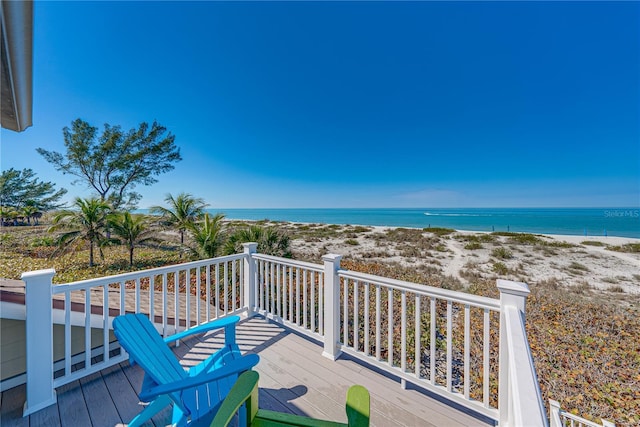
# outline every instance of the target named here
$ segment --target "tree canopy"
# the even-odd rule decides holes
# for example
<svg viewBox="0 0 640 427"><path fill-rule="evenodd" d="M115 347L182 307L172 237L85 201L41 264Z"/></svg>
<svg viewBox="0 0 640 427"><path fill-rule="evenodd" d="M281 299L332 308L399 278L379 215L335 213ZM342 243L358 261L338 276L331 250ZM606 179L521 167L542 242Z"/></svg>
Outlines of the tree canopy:
<svg viewBox="0 0 640 427"><path fill-rule="evenodd" d="M116 209L124 207L134 208L142 195L133 191L136 185L149 185L157 182L156 176L174 169L174 163L181 160L179 149L175 144L175 136L155 121L150 125L144 122L129 131L123 131L120 126L105 124L102 134L98 135L98 129L81 119L76 119L70 126L63 129L64 142L66 153L61 153L38 148L38 152L59 171L75 176L95 190L103 201L108 201Z"/></svg>
<svg viewBox="0 0 640 427"><path fill-rule="evenodd" d="M184 244L184 233L196 220L202 216L207 205L202 198L197 198L188 193L181 192L176 198L170 194L166 194L165 201L169 207L157 206L153 206L149 209L151 214L162 216L162 224L177 228L180 234L181 240L181 244Z"/></svg>
<svg viewBox="0 0 640 427"><path fill-rule="evenodd" d="M51 182L45 182L38 179L35 173L32 169L24 169L21 171L11 168L0 173L0 205L14 208L18 210L23 209L26 207L34 208L39 211L46 211L60 208L63 204L59 200L67 193L66 189L55 189L55 184Z"/></svg>
<svg viewBox="0 0 640 427"><path fill-rule="evenodd" d="M112 211L111 207L108 203L96 198L83 199L78 197L73 204L74 210L64 210L57 213L53 220L53 224L49 229L50 232L56 232L62 229L63 233L58 238L58 243L62 251L72 247L78 248L82 243L89 242L89 266L94 267L94 246L97 245L102 256L102 245L109 242L104 232Z"/></svg>

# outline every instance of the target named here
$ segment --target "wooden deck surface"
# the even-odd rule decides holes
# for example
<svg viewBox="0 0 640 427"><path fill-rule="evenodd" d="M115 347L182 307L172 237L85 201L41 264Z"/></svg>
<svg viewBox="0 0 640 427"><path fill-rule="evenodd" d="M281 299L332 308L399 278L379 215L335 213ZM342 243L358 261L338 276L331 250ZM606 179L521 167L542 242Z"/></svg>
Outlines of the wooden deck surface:
<svg viewBox="0 0 640 427"><path fill-rule="evenodd" d="M486 422L416 390L403 390L398 381L376 372L350 358L343 356L335 362L321 356L322 349L318 344L260 317L255 317L238 324L237 339L242 351L260 354L261 359L256 369L260 374L260 407L285 412L338 421L346 422L344 407L346 391L352 384L361 384L369 390L371 395L371 425L379 426L487 426ZM112 426L124 423L140 411L136 391L140 389L143 373L140 368L125 362L57 389L58 403L22 419L22 408L25 398L25 385L17 387L0 394L0 426ZM220 346L223 341L221 334L209 334L188 340L174 350L185 366L195 365ZM164 425L169 422L170 412L168 408L153 419L153 425Z"/></svg>

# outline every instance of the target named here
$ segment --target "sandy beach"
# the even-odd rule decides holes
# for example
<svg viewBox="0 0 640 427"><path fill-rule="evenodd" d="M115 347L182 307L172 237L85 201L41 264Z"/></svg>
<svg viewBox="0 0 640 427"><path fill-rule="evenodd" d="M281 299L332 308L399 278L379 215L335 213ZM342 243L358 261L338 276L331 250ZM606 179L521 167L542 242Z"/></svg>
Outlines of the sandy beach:
<svg viewBox="0 0 640 427"><path fill-rule="evenodd" d="M347 259L397 264L407 267L436 269L442 274L460 281L463 286L469 285L469 277L479 276L491 278L503 278L525 282L532 286L543 281L567 288L599 290L606 294L621 296L625 294L640 295L640 253L616 251L625 245L640 244L640 239L608 236L542 235L537 234L503 235L492 233L457 231L446 234L438 230L369 226L288 223L280 223L276 225L287 230L293 235L292 246L295 257L318 263L322 254L331 253L341 254Z"/></svg>

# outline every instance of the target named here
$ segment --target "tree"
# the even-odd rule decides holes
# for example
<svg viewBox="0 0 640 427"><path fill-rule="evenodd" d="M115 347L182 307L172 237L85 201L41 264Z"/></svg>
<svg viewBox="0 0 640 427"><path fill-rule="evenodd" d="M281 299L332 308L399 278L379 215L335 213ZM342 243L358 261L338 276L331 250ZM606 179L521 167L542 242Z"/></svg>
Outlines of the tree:
<svg viewBox="0 0 640 427"><path fill-rule="evenodd" d="M127 247L129 251L129 263L132 268L133 265L134 248L148 242L154 242L158 241L154 233L150 228L151 223L147 217L142 215L132 215L128 212L117 213L110 216L109 221L110 229L112 233L121 238L123 242Z"/></svg>
<svg viewBox="0 0 640 427"><path fill-rule="evenodd" d="M195 245L195 250L196 254L204 258L212 258L218 255L224 244L224 222L223 224L224 214L218 214L210 218L209 214L205 214L203 220L189 225L189 229Z"/></svg>
<svg viewBox="0 0 640 427"><path fill-rule="evenodd" d="M184 246L184 233L204 212L204 210L207 205L203 199L194 197L190 194L182 192L175 198L170 194L166 194L165 201L169 206L168 208L160 206L154 206L150 208L150 213L157 215L161 215L164 225L174 227L180 232L180 241Z"/></svg>
<svg viewBox="0 0 640 427"><path fill-rule="evenodd" d="M0 220L3 226L11 222L14 225L16 225L19 214L14 208L10 207L6 207L0 206Z"/></svg>
<svg viewBox="0 0 640 427"><path fill-rule="evenodd" d="M9 206L19 210L27 206L35 207L39 211L45 211L57 209L63 206L59 200L67 193L66 189L55 190L55 183L40 181L33 170L28 168L21 171L12 168L2 172L0 176L0 204L5 207Z"/></svg>
<svg viewBox="0 0 640 427"><path fill-rule="evenodd" d="M226 242L224 249L224 254L229 255L239 253L243 251L242 243L253 242L258 243L257 252L265 254L289 258L292 256L290 248L290 237L283 233L272 227L264 227L253 225L252 226L235 230L229 237Z"/></svg>
<svg viewBox="0 0 640 427"><path fill-rule="evenodd" d="M27 205L29 206L24 206L21 210L22 215L26 216L27 222L30 226L31 224L31 218L34 218L34 223L37 223L37 215L39 211L36 206L31 205Z"/></svg>
<svg viewBox="0 0 640 427"><path fill-rule="evenodd" d="M97 192L102 201L109 201L116 210L126 206L134 208L141 195L133 191L137 184L148 185L157 182L156 176L174 169L174 163L182 159L175 143L175 136L167 132L166 128L155 122L150 126L143 122L138 127L125 132L118 126L104 125L104 131L98 137L98 130L79 118L71 123L71 128L65 127L63 133L66 154L38 148L38 152L59 171L78 177L80 181L84 181Z"/></svg>
<svg viewBox="0 0 640 427"><path fill-rule="evenodd" d="M94 267L94 246L98 246L102 256L102 245L106 243L107 239L104 232L109 216L112 211L111 206L107 203L97 198L87 198L89 199L76 198L73 205L76 209L72 210L64 210L55 215L53 220L53 224L49 229L50 233L60 230L64 232L58 237L58 242L61 250L65 250L71 247L77 248L82 242L89 242L89 266Z"/></svg>

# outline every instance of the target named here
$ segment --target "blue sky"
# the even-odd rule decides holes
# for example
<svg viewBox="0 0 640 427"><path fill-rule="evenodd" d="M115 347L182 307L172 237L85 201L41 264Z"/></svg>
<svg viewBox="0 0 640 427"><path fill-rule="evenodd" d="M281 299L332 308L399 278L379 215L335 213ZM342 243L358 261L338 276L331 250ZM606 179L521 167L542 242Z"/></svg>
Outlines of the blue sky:
<svg viewBox="0 0 640 427"><path fill-rule="evenodd" d="M58 173L35 152L36 147L63 151L62 128L78 117L101 128L104 123L130 128L141 122L157 120L175 134L183 159L153 187L140 187L142 207L161 203L165 194L186 191L205 199L213 207L584 207L640 206L640 3L561 2L398 2L292 2L230 3L208 2L38 2L35 6L34 79L34 126L20 134L2 129L1 169L31 167L43 178L69 189L69 197L89 194L85 187Z"/></svg>

